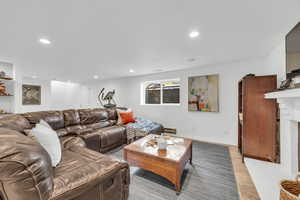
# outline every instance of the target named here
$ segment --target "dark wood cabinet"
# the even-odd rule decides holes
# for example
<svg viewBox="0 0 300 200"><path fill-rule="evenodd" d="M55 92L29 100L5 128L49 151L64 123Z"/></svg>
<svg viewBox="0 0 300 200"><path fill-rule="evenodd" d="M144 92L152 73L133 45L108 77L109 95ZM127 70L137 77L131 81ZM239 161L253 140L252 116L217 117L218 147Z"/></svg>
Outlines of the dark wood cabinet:
<svg viewBox="0 0 300 200"><path fill-rule="evenodd" d="M246 77L239 81L238 94L238 113L239 111L238 119L238 142L239 150L243 157L248 157L272 162L276 162L277 158L277 105L276 100L265 99L263 94L276 90L277 86L277 79L276 75L271 75L269 76L258 76Z"/></svg>

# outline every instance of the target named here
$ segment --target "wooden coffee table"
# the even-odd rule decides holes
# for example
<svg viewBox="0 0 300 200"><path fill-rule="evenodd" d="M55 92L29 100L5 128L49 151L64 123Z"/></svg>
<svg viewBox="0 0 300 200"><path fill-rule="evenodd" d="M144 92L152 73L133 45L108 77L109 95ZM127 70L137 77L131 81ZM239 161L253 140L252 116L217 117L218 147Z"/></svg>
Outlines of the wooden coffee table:
<svg viewBox="0 0 300 200"><path fill-rule="evenodd" d="M190 164L192 164L192 140L187 139L183 139L183 141L168 146L166 151L159 151L157 146L152 147L146 145L147 141L148 141L154 137L157 137L157 135L149 135L132 143L126 146L123 151L123 155L125 160L131 165L139 167L152 172L161 176L165 178L174 184L177 195L181 189L181 181L182 173L184 169L187 162L190 161Z"/></svg>

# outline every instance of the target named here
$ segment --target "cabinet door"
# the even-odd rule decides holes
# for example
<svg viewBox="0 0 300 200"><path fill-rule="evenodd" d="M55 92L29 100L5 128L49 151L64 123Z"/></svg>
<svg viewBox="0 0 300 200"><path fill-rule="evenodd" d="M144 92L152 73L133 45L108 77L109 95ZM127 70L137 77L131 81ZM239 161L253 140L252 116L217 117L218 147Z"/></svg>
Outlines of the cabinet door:
<svg viewBox="0 0 300 200"><path fill-rule="evenodd" d="M264 99L264 94L268 92L274 91L276 88L276 76L264 76L262 77L257 77L245 78L244 83L244 115L243 138L243 150L244 156L250 157L263 160L274 161L276 160L276 100Z"/></svg>
<svg viewBox="0 0 300 200"><path fill-rule="evenodd" d="M243 112L243 91L242 93L243 89L243 81L239 81L238 88L238 114L237 119L238 117L238 148L240 153L242 153L242 122L243 124L240 114L244 113Z"/></svg>

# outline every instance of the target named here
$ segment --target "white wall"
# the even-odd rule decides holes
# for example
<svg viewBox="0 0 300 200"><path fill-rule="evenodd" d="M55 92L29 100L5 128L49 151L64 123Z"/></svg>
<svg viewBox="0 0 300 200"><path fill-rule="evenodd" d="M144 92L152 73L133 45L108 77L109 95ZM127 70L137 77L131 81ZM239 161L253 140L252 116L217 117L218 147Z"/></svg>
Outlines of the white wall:
<svg viewBox="0 0 300 200"><path fill-rule="evenodd" d="M45 80L40 80L38 77L34 79L29 77L24 77L24 73L20 65L16 65L15 68L16 75L14 104L15 106L14 112L19 113L30 112L34 111L57 110L61 110L75 108L84 108L89 106L89 93L90 95L89 89L87 86L77 83L61 82L57 81ZM41 105L22 105L22 84L26 84L39 85L41 86Z"/></svg>
<svg viewBox="0 0 300 200"><path fill-rule="evenodd" d="M18 113L30 112L34 111L55 110L74 109L85 108L89 107L89 93L90 95L89 89L87 86L77 83L61 82L57 81L43 80L23 78L22 80L17 82L16 99L16 107L15 111ZM22 105L22 84L26 84L39 85L41 86L41 105Z"/></svg>
<svg viewBox="0 0 300 200"><path fill-rule="evenodd" d="M56 81L52 81L51 84L51 109L63 110L64 109L77 109L82 108L89 107L89 88L86 86L77 83L73 83Z"/></svg>
<svg viewBox="0 0 300 200"><path fill-rule="evenodd" d="M285 40L281 40L265 59L265 64L264 66L268 72L272 72L276 71L278 74L278 83L279 85L281 80L285 80L286 76L286 57Z"/></svg>
<svg viewBox="0 0 300 200"><path fill-rule="evenodd" d="M230 63L196 68L185 70L157 74L145 76L114 80L102 81L93 86L93 95L95 100L98 93L102 87L116 90L116 99L119 106L126 106L132 108L136 115L162 123L165 127L176 128L179 135L190 138L217 143L232 144L237 145L237 99L238 81L245 75L249 73L255 73L256 75L273 74L279 73L275 70L271 70L264 67L265 59L261 59ZM208 74L219 74L219 98L220 112L216 113L198 112L188 112L188 77L198 75L206 75ZM180 94L181 106L154 105L140 105L141 87L141 83L145 81L169 79L175 78L180 78L181 82L181 89ZM93 104L96 105L96 100Z"/></svg>

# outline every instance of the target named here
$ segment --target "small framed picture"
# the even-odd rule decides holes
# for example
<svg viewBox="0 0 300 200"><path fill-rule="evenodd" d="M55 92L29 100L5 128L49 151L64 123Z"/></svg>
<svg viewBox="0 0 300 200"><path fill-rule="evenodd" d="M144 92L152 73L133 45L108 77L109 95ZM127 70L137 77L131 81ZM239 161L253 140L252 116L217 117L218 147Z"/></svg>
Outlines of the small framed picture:
<svg viewBox="0 0 300 200"><path fill-rule="evenodd" d="M22 104L25 105L41 105L41 86L37 85L29 85L26 84L22 85Z"/></svg>

